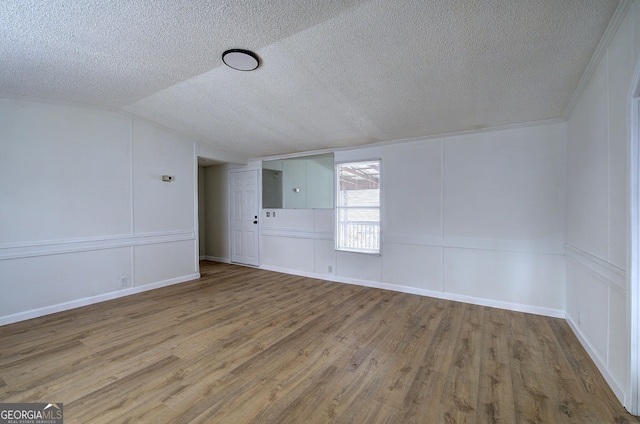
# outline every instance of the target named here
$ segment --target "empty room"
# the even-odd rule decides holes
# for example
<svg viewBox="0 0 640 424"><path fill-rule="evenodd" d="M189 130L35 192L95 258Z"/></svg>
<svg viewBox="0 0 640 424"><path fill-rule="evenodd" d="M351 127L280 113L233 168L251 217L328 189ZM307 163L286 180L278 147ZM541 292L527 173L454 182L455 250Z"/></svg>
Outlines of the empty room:
<svg viewBox="0 0 640 424"><path fill-rule="evenodd" d="M40 416L65 423L163 422L275 423L640 423L640 0L520 0L134 1L6 0L0 8L0 423Z"/></svg>

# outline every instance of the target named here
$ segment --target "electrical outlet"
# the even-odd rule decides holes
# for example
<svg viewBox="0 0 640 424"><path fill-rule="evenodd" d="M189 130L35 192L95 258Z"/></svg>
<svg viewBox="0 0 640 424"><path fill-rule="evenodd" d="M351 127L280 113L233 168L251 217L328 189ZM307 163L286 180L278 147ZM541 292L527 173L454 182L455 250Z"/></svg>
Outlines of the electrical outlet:
<svg viewBox="0 0 640 424"><path fill-rule="evenodd" d="M577 320L578 322L578 326L581 326L581 312L578 312Z"/></svg>
<svg viewBox="0 0 640 424"><path fill-rule="evenodd" d="M331 273L333 272L332 269L333 268L330 264L328 267L328 272Z"/></svg>
<svg viewBox="0 0 640 424"><path fill-rule="evenodd" d="M128 276L125 275L120 277L120 288L124 288L128 287Z"/></svg>

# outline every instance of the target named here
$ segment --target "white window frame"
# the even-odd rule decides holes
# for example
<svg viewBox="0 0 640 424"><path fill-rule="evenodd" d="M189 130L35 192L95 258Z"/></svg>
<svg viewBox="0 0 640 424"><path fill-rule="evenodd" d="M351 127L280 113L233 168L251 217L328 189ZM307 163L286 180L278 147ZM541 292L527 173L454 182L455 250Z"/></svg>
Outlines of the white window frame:
<svg viewBox="0 0 640 424"><path fill-rule="evenodd" d="M380 256L382 253L382 216L383 212L382 201L383 196L382 171L382 160L380 158L352 160L335 163L335 179L336 183L335 198L335 251L358 253ZM340 188L340 167L349 164L367 163L368 162L378 162L379 191L378 206L354 207L342 206L340 197L341 193ZM346 246L341 246L340 227L341 223L340 216L340 212L346 209L378 209L378 218L377 225L378 229L377 244L377 249L370 249Z"/></svg>

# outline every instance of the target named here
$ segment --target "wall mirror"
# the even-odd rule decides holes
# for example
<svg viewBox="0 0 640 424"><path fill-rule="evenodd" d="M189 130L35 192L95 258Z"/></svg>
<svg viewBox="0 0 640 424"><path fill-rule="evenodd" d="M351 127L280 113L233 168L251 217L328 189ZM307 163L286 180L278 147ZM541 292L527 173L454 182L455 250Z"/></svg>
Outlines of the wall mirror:
<svg viewBox="0 0 640 424"><path fill-rule="evenodd" d="M262 162L262 205L264 209L334 209L334 158L333 153L323 154L265 161Z"/></svg>

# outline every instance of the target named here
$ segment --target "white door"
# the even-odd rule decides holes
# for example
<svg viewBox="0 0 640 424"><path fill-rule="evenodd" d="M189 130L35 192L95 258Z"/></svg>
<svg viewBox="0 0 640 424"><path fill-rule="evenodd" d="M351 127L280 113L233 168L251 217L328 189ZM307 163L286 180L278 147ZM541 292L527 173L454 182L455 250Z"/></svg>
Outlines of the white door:
<svg viewBox="0 0 640 424"><path fill-rule="evenodd" d="M259 244L258 205L258 170L252 170L250 171L234 171L230 172L231 240L231 261L235 263L257 266L259 265L258 249Z"/></svg>

